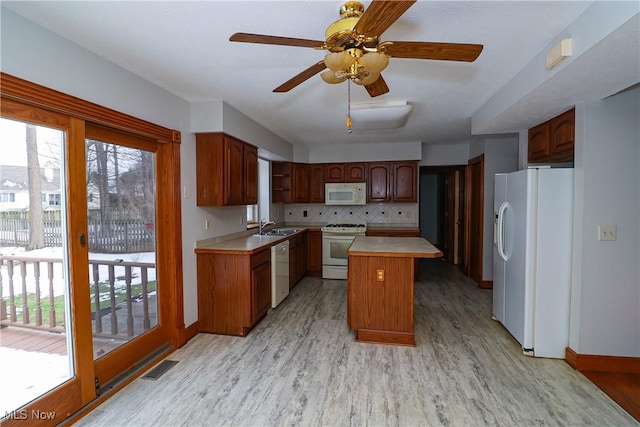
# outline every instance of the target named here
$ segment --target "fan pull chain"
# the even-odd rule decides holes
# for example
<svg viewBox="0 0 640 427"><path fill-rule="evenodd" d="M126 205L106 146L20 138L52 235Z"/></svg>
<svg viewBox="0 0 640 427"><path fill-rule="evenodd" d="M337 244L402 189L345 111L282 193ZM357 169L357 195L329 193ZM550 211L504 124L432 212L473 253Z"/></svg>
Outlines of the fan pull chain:
<svg viewBox="0 0 640 427"><path fill-rule="evenodd" d="M351 79L348 79L348 105L346 123L347 133L350 134L352 133L352 120L350 116L351 106L351 100L350 91Z"/></svg>

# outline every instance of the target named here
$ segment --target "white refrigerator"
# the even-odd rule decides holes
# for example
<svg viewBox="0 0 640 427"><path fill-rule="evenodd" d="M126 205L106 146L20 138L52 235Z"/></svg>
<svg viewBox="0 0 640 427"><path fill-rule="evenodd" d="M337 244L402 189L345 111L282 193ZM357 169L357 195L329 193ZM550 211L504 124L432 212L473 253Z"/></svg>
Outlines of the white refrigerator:
<svg viewBox="0 0 640 427"><path fill-rule="evenodd" d="M562 168L533 168L506 174L495 174L495 197L493 317L502 323L521 345L525 354L538 357L563 358L568 344L572 249L574 169Z"/></svg>

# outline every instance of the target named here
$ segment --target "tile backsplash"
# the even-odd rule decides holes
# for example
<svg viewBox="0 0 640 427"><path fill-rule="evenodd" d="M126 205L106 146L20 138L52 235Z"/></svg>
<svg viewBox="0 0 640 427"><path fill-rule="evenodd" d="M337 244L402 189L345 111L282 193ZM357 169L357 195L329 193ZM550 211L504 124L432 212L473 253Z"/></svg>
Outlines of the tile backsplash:
<svg viewBox="0 0 640 427"><path fill-rule="evenodd" d="M284 204L282 212L284 222L291 223L307 223L322 224L336 221L337 220L345 220L350 222L365 221L369 224L392 225L404 226L409 227L413 226L418 227L418 204L369 204L361 206L330 206L322 204Z"/></svg>

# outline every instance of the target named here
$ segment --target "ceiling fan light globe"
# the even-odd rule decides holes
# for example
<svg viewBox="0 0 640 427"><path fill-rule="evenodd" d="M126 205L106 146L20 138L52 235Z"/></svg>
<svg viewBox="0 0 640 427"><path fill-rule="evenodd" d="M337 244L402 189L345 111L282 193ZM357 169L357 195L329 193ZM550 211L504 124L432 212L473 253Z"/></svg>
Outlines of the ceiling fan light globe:
<svg viewBox="0 0 640 427"><path fill-rule="evenodd" d="M366 86L373 83L380 77L380 73L369 72L367 76L363 76L358 78L354 80L354 82L360 85Z"/></svg>
<svg viewBox="0 0 640 427"><path fill-rule="evenodd" d="M321 78L327 83L332 84L337 84L342 82L346 80L346 75L342 77L336 75L336 72L335 72L331 70L326 70L320 74Z"/></svg>
<svg viewBox="0 0 640 427"><path fill-rule="evenodd" d="M372 73L379 73L387 67L389 63L389 59L384 53L378 52L368 52L358 59L359 64Z"/></svg>
<svg viewBox="0 0 640 427"><path fill-rule="evenodd" d="M346 52L334 52L326 55L324 61L325 65L331 70L336 71L341 71L350 68L353 63L355 62L355 58Z"/></svg>

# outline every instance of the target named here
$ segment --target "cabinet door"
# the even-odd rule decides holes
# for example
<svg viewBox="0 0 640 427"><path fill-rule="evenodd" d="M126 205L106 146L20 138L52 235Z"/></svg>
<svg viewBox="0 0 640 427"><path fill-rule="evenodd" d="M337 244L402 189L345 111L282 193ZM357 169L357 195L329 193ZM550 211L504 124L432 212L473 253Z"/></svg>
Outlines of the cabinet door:
<svg viewBox="0 0 640 427"><path fill-rule="evenodd" d="M251 299L252 305L252 324L262 317L268 310L271 305L271 262L265 262L253 268L251 272L252 295Z"/></svg>
<svg viewBox="0 0 640 427"><path fill-rule="evenodd" d="M393 180L392 178L393 191L392 198L394 202L407 203L413 203L417 202L417 193L416 189L417 185L417 162L393 162Z"/></svg>
<svg viewBox="0 0 640 427"><path fill-rule="evenodd" d="M575 110L572 109L550 120L550 154L555 157L560 157L566 153L567 155L567 160L573 159L575 127Z"/></svg>
<svg viewBox="0 0 640 427"><path fill-rule="evenodd" d="M307 235L307 269L309 273L314 275L321 274L322 268L322 232L319 230L308 230Z"/></svg>
<svg viewBox="0 0 640 427"><path fill-rule="evenodd" d="M528 130L528 158L529 162L543 161L545 159L550 155L549 130L549 122L544 123Z"/></svg>
<svg viewBox="0 0 640 427"><path fill-rule="evenodd" d="M231 137L225 136L224 141L224 164L225 178L223 184L224 188L223 199L223 205L242 205L244 202L244 181L245 181L243 168L244 164L244 151L243 149L244 143ZM211 167L215 167L213 164Z"/></svg>
<svg viewBox="0 0 640 427"><path fill-rule="evenodd" d="M325 182L335 182L339 183L341 182L345 182L345 163L336 163L334 164L329 164L325 165Z"/></svg>
<svg viewBox="0 0 640 427"><path fill-rule="evenodd" d="M258 161L257 148L246 144L244 146L244 204L253 205L258 203Z"/></svg>
<svg viewBox="0 0 640 427"><path fill-rule="evenodd" d="M295 285L296 281L296 277L298 274L297 262L298 254L298 244L296 238L290 239L289 256L289 287L290 289Z"/></svg>
<svg viewBox="0 0 640 427"><path fill-rule="evenodd" d="M366 182L366 163L347 163L345 169L345 174L346 182Z"/></svg>
<svg viewBox="0 0 640 427"><path fill-rule="evenodd" d="M309 195L309 203L324 203L325 199L324 172L324 165L320 164L313 164L309 166L309 188L310 186Z"/></svg>
<svg viewBox="0 0 640 427"><path fill-rule="evenodd" d="M308 164L294 163L293 166L293 187L292 202L297 203L309 203L309 193L308 170Z"/></svg>
<svg viewBox="0 0 640 427"><path fill-rule="evenodd" d="M369 163L367 175L368 175L368 183L367 190L369 202L386 202L390 201L390 191L391 187L390 182L390 166L388 162L382 162L378 163Z"/></svg>

